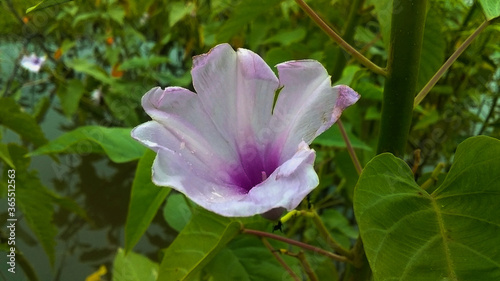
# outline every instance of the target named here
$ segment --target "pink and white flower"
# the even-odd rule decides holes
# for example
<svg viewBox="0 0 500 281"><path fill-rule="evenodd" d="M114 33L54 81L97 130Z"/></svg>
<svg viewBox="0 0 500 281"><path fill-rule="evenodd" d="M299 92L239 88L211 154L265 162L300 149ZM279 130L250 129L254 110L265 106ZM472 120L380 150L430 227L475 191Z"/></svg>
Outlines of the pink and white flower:
<svg viewBox="0 0 500 281"><path fill-rule="evenodd" d="M156 185L173 187L204 208L224 216L250 216L282 209L290 210L296 208L306 195L318 185L319 179L313 167L316 152L307 146L320 134L330 127L340 116L343 110L357 101L360 96L346 85L331 87L330 75L318 61L306 60L285 62L277 65L279 80L261 57L249 50L239 48L236 53L229 44L222 44L213 48L209 53L194 57L192 73L193 85L197 94L181 87L153 88L142 97L142 106L153 120L140 125L132 130L132 137L158 153L153 165L153 181ZM279 94L274 109L273 103L278 90Z"/></svg>
<svg viewBox="0 0 500 281"><path fill-rule="evenodd" d="M32 72L37 73L38 73L40 69L44 63L46 59L46 56L40 57L37 56L33 53L29 56L24 55L22 58L20 63L22 67Z"/></svg>

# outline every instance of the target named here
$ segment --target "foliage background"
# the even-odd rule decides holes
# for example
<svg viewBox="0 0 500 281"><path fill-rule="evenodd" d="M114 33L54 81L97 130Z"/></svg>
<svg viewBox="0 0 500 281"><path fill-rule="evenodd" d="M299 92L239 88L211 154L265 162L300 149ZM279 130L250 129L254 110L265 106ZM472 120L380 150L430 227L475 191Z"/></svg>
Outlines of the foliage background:
<svg viewBox="0 0 500 281"><path fill-rule="evenodd" d="M71 1L29 13L25 11L39 2L6 0L1 2L0 33L0 117L1 133L0 154L3 179L0 186L2 198L6 197L7 168L15 166L17 177L17 202L22 222L17 230L20 270L15 280L24 280L23 273L33 280L51 280L84 279L104 265L108 272L100 277L104 280L124 280L125 276L152 276L152 281L167 247L190 220L208 216L179 194L150 186L151 194L132 191L132 198L154 199L150 209L130 201L131 187L151 185L148 173L152 156L127 136L131 128L149 119L139 105L141 96L153 86L179 86L191 88L191 57L206 52L217 43L228 42L235 48L246 47L261 55L270 66L287 60L311 58L318 60L329 70L334 84L348 84L362 95L361 101L344 112L342 119L362 164L366 165L376 155L384 79L361 66L319 29L294 1L263 0L247 1L212 0L186 1L149 0L145 1L119 0ZM443 179L453 160L457 145L469 137L483 134L500 138L499 80L500 76L499 24L491 24L464 52L413 113L411 130L403 159L412 167L418 161L417 182L423 183L440 162L446 167L438 178ZM353 195L358 176L336 126L312 143L317 151L316 168L322 181L309 198L328 229L344 247L351 248L359 234L353 211ZM478 2L431 0L428 6L417 88L421 89L459 45L485 20L482 9ZM383 66L387 63L393 2L388 0L366 0L357 12L353 28L347 28L352 1L308 1L312 8L352 45L377 65ZM206 259L207 267L200 267L193 275L217 281L226 270L225 261L236 260L233 280L280 280L288 278L284 270L258 239L241 235L224 242L218 254ZM323 239L308 218L300 217L285 224L283 235L320 247L326 246ZM346 267L311 253L308 259L320 280L336 280ZM47 62L39 73L30 73L19 66L20 57L32 53L47 56ZM243 225L266 231L272 230L272 223L257 217L245 220ZM293 270L307 278L297 259L286 257ZM128 207L141 209L136 216L130 214L125 228ZM7 234L4 226L1 230L3 251ZM413 151L421 149L420 159L414 160ZM125 257L122 248L131 251L138 241L138 246ZM5 207L1 207L0 215L6 219ZM274 247L292 249L278 242ZM9 275L1 267L4 279ZM221 233L232 232L223 227Z"/></svg>

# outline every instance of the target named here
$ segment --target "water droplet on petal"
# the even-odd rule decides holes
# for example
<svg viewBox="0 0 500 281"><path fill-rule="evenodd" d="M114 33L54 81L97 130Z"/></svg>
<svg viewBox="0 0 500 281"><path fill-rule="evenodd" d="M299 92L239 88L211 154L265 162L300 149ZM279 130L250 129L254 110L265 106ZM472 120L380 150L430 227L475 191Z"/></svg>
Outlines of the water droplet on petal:
<svg viewBox="0 0 500 281"><path fill-rule="evenodd" d="M185 142L181 142L180 144L180 148L181 150L185 148Z"/></svg>

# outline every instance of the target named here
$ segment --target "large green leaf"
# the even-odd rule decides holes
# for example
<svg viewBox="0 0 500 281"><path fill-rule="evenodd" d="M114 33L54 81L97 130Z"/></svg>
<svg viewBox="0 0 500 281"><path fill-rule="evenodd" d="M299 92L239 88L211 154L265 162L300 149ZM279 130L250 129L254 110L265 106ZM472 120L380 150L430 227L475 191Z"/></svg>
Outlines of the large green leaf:
<svg viewBox="0 0 500 281"><path fill-rule="evenodd" d="M27 9L26 12L26 13L30 13L30 12L39 10L50 7L52 6L61 4L67 2L74 1L72 0L45 0L40 2L36 5Z"/></svg>
<svg viewBox="0 0 500 281"><path fill-rule="evenodd" d="M481 136L468 139L458 146L454 162L444 182L433 193L429 194L415 183L410 169L405 162L389 154L381 154L368 163L361 176L355 191L354 208L366 254L376 280L500 280L500 253L497 248L500 243L500 209L497 204L500 200L500 141L489 137Z"/></svg>
<svg viewBox="0 0 500 281"><path fill-rule="evenodd" d="M160 273L157 281L184 280L191 280L219 251L239 233L241 224L229 218L223 217L217 215L201 209L195 209L191 220L173 242L166 251L160 267Z"/></svg>
<svg viewBox="0 0 500 281"><path fill-rule="evenodd" d="M479 0L479 2L481 5L485 14L487 19L490 20L491 20L500 16L500 2L497 0Z"/></svg>
<svg viewBox="0 0 500 281"><path fill-rule="evenodd" d="M131 128L110 128L98 126L85 126L66 133L45 145L28 154L28 156L40 155L54 153L75 153L79 154L98 153L106 153L113 162L120 163L131 161L140 158L147 149L131 138L130 134Z"/></svg>
<svg viewBox="0 0 500 281"><path fill-rule="evenodd" d="M158 264L150 260L146 257L142 255L132 252L125 253L124 249L118 249L118 252L115 258L113 265L113 281L155 281L158 274Z"/></svg>
<svg viewBox="0 0 500 281"><path fill-rule="evenodd" d="M27 170L30 164L30 158L24 157L28 149L10 143L8 147L16 168L15 173L15 202L16 206L22 213L22 219L26 222L37 238L48 256L51 264L53 265L55 260L55 238L57 230L52 221L54 211L52 202L53 202L50 192L40 181L36 172ZM7 168L4 171L4 181L6 182ZM21 213L15 213L15 217L19 220Z"/></svg>
<svg viewBox="0 0 500 281"><path fill-rule="evenodd" d="M37 146L47 143L47 140L44 135L40 127L36 122L34 118L28 114L22 111L19 105L11 98L0 98L0 125L3 125L8 128L19 134L23 139L29 141Z"/></svg>
<svg viewBox="0 0 500 281"><path fill-rule="evenodd" d="M150 224L164 200L166 196L170 193L171 189L164 187L159 187L153 184L151 179L152 173L151 169L156 155L154 151L150 150L147 150L139 161L136 171L132 187L131 196L125 228L125 251L128 252L135 246Z"/></svg>

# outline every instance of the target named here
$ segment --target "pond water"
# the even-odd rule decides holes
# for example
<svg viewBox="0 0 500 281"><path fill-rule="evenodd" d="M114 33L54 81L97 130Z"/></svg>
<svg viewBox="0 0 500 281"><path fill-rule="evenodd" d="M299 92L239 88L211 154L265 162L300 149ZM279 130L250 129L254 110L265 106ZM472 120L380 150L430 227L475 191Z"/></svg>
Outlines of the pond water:
<svg viewBox="0 0 500 281"><path fill-rule="evenodd" d="M36 156L32 158L31 169L37 170L42 183L59 194L73 199L85 210L89 218L88 222L76 215L56 206L53 224L58 228L55 265L51 267L48 257L25 222L21 218L19 226L16 230L16 246L23 254L31 265L41 281L52 280L83 280L103 265L109 270L104 280L111 280L112 262L118 249L124 245L124 225L126 219L131 188L137 162L131 163L117 164L110 161L105 156L93 154L84 156L68 154L59 156L59 164L47 156ZM167 246L174 238L174 231L167 226L160 213L155 219L134 250L147 256L153 260L158 261L158 250ZM53 104L41 126L47 138L51 140L64 133L65 128L73 126L72 122L57 112L57 99ZM8 274L6 265L1 267L1 276L2 280L17 281L28 280L18 264L16 275ZM8 130L4 136L4 142L19 142L19 137ZM7 209L2 207L1 213Z"/></svg>

